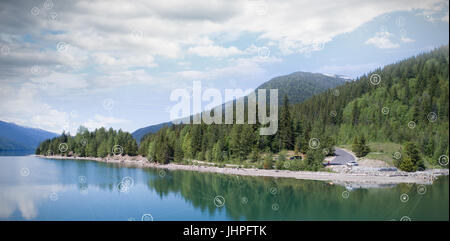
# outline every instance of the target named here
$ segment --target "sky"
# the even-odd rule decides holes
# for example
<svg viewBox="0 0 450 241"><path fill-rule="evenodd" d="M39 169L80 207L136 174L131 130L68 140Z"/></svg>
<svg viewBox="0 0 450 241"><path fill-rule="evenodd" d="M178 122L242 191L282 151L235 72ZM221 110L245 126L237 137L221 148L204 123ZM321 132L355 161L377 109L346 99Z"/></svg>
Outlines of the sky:
<svg viewBox="0 0 450 241"><path fill-rule="evenodd" d="M142 127L170 120L170 108L177 103L170 101L170 93L177 88L192 89L193 81L201 81L203 87L222 89L229 88L255 88L274 77L298 71L343 75L355 78L383 66L449 43L449 0L341 0L303 1L248 0L124 1L2 0L0 4L0 120L60 133L64 130L74 134L81 124L92 130L104 126L131 132Z"/></svg>

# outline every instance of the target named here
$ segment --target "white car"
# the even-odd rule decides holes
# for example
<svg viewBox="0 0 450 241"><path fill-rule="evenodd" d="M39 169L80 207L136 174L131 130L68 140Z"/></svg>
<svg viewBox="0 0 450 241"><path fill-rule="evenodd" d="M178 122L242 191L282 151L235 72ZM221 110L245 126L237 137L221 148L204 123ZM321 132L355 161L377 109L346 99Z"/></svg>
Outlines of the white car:
<svg viewBox="0 0 450 241"><path fill-rule="evenodd" d="M350 161L346 163L348 167L349 166L351 167L354 166L358 166L358 162L357 164L356 161Z"/></svg>

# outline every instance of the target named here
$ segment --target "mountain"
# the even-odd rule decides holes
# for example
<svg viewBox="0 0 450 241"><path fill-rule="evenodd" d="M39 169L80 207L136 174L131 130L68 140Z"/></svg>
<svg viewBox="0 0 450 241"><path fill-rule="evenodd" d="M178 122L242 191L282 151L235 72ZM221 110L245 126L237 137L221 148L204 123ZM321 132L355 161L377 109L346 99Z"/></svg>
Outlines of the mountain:
<svg viewBox="0 0 450 241"><path fill-rule="evenodd" d="M165 126L171 126L172 124L172 122L165 122L163 123L162 123L141 128L137 130L132 133L133 138L139 143L142 137L143 137L147 134L156 132L160 129Z"/></svg>
<svg viewBox="0 0 450 241"><path fill-rule="evenodd" d="M51 138L56 137L57 134L39 129L27 127L20 126L13 123L5 122L0 120L0 153L7 154L12 154L16 153L25 154L32 154L41 141Z"/></svg>
<svg viewBox="0 0 450 241"><path fill-rule="evenodd" d="M295 72L287 75L276 77L266 82L256 89L278 89L279 104L282 104L282 98L287 95L291 104L299 103L313 96L321 93L331 88L333 88L346 83L346 79L336 75L332 76L318 73L300 72Z"/></svg>
<svg viewBox="0 0 450 241"><path fill-rule="evenodd" d="M328 89L336 87L345 83L348 78L343 76L333 75L327 75L318 73L300 72L295 72L288 75L280 76L273 78L256 88L259 89L278 89L279 104L282 104L282 98L286 93L289 98L291 104L299 103L313 96L323 92ZM133 136L139 143L142 137L149 133L154 133L166 125L168 126L172 125L171 121L159 124L141 128L132 133Z"/></svg>
<svg viewBox="0 0 450 241"><path fill-rule="evenodd" d="M448 167L449 141L449 45L425 53L405 59L378 69L335 88L324 91L302 102L290 105L286 94L283 98L283 103L280 108L276 135L260 135L260 129L268 127L258 124L239 124L217 125L198 124L186 125L174 125L168 128L163 128L153 135L148 135L141 141L139 153L159 162L166 163L171 161L180 162L191 159L204 161L225 162L242 165L252 165L258 167L297 170L320 170L325 156L334 152L333 145L351 144L354 149L363 148L362 156L366 155L369 148L365 143L390 145L381 149L379 153L385 153L387 157L393 156L392 163L399 169L410 172L430 167ZM295 86L297 82L291 77L284 77L287 81L271 81L263 88L280 87L295 101L304 100L303 90L290 90L288 86ZM285 150L292 150L306 154L306 159L292 162L285 159ZM275 164L271 154L278 154ZM314 88L309 88L306 94L313 92Z"/></svg>
<svg viewBox="0 0 450 241"><path fill-rule="evenodd" d="M432 165L439 165L438 160L444 156L449 156L449 46L446 45L429 52L408 58L389 65L362 76L356 80L325 92L293 106L292 111L301 114L305 124L309 125L318 130L325 130L325 136L333 136L337 143L344 144L349 144L362 137L369 142L382 142L403 144L410 142L416 146L423 160ZM374 76L379 77L379 82L374 80Z"/></svg>

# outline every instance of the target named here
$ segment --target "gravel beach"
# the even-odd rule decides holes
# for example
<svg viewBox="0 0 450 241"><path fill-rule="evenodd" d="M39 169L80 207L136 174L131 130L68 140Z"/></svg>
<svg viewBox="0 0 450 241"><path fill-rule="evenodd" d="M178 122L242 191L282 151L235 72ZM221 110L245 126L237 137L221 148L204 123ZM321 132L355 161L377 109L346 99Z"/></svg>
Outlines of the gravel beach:
<svg viewBox="0 0 450 241"><path fill-rule="evenodd" d="M349 167L345 165L331 166L329 172L294 171L286 170L278 170L270 169L270 170L251 168L221 167L207 165L188 165L169 163L171 164L160 164L148 161L145 157L139 156L117 156L102 158L74 157L58 156L48 156L36 155L37 157L50 159L75 160L89 160L108 163L114 163L126 167L155 168L159 168L171 170L180 170L219 173L232 175L253 176L263 176L281 178L291 178L307 180L316 180L329 182L342 185L345 183L345 185L363 186L384 185L404 183L412 183L430 185L440 176L445 176L449 175L449 169L433 169L411 173L401 171L397 170L393 171L383 171L382 167L373 167L359 166Z"/></svg>

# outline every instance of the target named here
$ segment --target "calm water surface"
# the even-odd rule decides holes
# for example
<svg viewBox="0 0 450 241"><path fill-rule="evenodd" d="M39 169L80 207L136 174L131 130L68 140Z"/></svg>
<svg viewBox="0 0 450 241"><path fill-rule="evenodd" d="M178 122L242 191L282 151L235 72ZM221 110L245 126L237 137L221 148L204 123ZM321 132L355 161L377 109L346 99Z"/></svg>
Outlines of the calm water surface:
<svg viewBox="0 0 450 241"><path fill-rule="evenodd" d="M402 219L421 220L449 220L449 177L443 177L431 186L424 186L403 184L385 188L361 189L350 191L341 186L330 185L324 182L258 177L246 177L218 174L118 167L117 165L87 161L41 159L31 156L15 156L13 157L0 157L0 220L142 220L192 220L398 220Z"/></svg>

